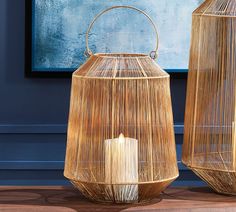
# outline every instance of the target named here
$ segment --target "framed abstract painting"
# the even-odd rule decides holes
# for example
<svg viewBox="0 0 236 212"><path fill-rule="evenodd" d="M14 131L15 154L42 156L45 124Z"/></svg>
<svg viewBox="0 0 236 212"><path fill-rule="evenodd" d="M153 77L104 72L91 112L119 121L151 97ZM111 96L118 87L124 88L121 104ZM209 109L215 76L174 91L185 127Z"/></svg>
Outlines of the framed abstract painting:
<svg viewBox="0 0 236 212"><path fill-rule="evenodd" d="M187 73L188 67L189 52L191 28L191 15L193 10L204 1L202 0L161 0L163 1L149 0L140 1L132 0L126 0L112 1L106 0L102 1L88 0L26 0L26 76L31 77L71 77L72 72L85 62L86 58L84 54L86 48L85 39L85 35L88 27L94 16L106 8L115 5L130 5L142 9L152 17L158 28L160 42L159 49L159 55L157 59L158 64L170 73ZM124 52L147 53L152 50L155 43L155 34L152 28L144 17L132 11L124 10L120 10L109 13L99 20L89 36L91 49L95 52Z"/></svg>

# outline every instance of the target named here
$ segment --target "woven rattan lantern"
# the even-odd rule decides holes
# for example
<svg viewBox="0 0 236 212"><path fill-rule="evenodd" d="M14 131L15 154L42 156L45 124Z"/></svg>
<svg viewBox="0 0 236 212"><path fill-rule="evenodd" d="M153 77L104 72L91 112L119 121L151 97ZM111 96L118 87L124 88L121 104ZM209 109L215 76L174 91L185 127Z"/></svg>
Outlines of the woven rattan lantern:
<svg viewBox="0 0 236 212"><path fill-rule="evenodd" d="M236 194L236 96L236 0L206 0L193 14L193 20L192 39L188 81L184 139L183 154L183 162L214 189L219 193Z"/></svg>
<svg viewBox="0 0 236 212"><path fill-rule="evenodd" d="M154 24L146 13L136 8L125 6L117 6L108 9L99 14L91 24L87 33L87 52L90 56L86 63L73 73L68 133L68 139L64 174L86 197L99 202L134 203L149 200L159 195L178 175L176 158L170 90L169 85L169 75L160 68L149 55L141 54L130 54L126 53L110 54L93 54L88 46L88 35L95 21L104 13L115 8L124 8L133 9L142 13ZM156 57L157 49L151 55Z"/></svg>

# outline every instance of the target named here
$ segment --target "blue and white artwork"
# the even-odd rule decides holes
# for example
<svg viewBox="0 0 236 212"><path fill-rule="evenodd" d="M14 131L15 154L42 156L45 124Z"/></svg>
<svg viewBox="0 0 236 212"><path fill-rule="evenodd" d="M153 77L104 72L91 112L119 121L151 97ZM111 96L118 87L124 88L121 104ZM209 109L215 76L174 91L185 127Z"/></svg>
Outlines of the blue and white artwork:
<svg viewBox="0 0 236 212"><path fill-rule="evenodd" d="M157 61L161 67L165 69L180 70L188 68L189 53L191 29L191 15L194 9L198 7L204 0L115 0L105 0L101 1L93 0L34 0L32 6L32 70L37 71L67 71L71 72L85 62L86 58L84 54L86 48L85 39L85 34L90 23L96 14L109 7L116 5L128 5L136 7L143 10L150 15L156 24L159 34L159 55ZM152 26L146 17L140 13L126 9L117 9L101 16L95 24L89 36L89 44L94 53L111 52L148 53L155 49L156 38Z"/></svg>

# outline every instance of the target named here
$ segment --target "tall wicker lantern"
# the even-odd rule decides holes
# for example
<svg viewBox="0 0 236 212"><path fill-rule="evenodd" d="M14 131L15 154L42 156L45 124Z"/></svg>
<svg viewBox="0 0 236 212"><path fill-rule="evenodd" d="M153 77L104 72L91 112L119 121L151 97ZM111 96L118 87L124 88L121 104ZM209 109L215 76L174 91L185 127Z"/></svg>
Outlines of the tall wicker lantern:
<svg viewBox="0 0 236 212"><path fill-rule="evenodd" d="M68 133L68 137L64 175L87 197L98 202L133 203L149 200L160 194L178 175L176 158L170 90L169 85L169 75L160 68L153 60L157 56L158 42L156 50L151 53L152 57L144 54L130 54L126 53L108 54L93 54L88 46L88 35L95 21L104 13L115 8L124 8L133 9L142 13L149 19L157 32L154 24L148 15L139 9L127 6L116 6L108 9L99 14L90 25L87 34L87 52L90 56L86 63L73 73Z"/></svg>
<svg viewBox="0 0 236 212"><path fill-rule="evenodd" d="M183 154L183 162L201 178L207 182L217 192L229 194L236 194L236 0L206 0L193 14L192 40L189 70L187 94Z"/></svg>

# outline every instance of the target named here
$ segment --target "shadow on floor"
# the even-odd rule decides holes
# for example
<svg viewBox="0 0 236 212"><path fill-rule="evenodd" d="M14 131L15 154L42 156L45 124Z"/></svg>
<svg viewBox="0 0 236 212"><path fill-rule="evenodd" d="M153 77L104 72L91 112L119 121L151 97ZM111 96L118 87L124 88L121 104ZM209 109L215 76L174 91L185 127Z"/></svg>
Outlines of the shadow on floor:
<svg viewBox="0 0 236 212"><path fill-rule="evenodd" d="M54 188L56 187L48 188L31 188L27 189L25 186L23 189L15 187L15 189L11 188L1 189L0 192L0 207L7 211L27 211L32 211L32 210L41 212L46 211L51 211L62 212L66 211L71 212L77 211L84 212L92 211L117 212L122 210L139 206L144 206L149 205L156 204L161 201L161 198L155 199L151 202L139 204L121 204L117 205L105 204L99 204L91 202L81 195L76 189L68 187L62 187Z"/></svg>

